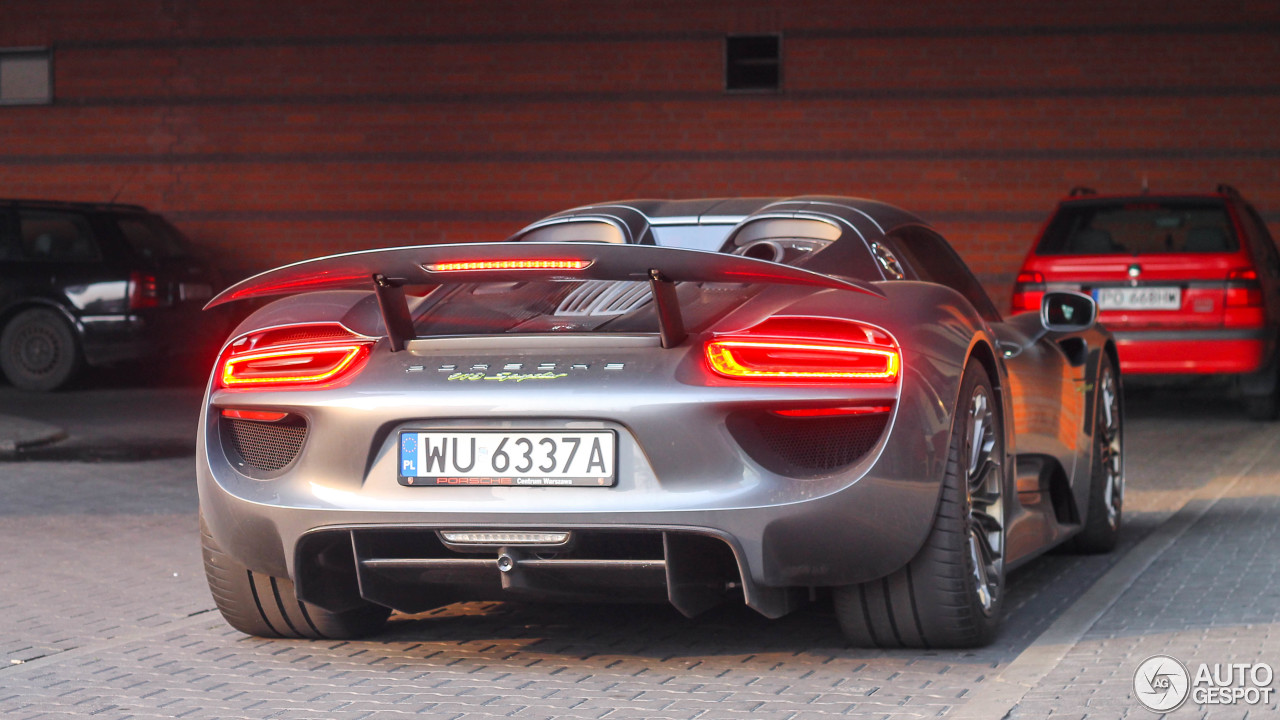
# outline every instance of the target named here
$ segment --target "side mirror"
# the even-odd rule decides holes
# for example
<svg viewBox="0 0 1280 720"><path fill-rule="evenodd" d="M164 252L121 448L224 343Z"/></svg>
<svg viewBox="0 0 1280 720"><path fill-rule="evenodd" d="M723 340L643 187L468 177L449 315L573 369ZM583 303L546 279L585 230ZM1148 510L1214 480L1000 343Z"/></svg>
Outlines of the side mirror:
<svg viewBox="0 0 1280 720"><path fill-rule="evenodd" d="M1068 333L1083 331L1092 327L1097 319L1097 307L1095 301L1089 296L1077 292L1051 291L1045 293L1041 305L1040 317L1043 328L1050 332Z"/></svg>

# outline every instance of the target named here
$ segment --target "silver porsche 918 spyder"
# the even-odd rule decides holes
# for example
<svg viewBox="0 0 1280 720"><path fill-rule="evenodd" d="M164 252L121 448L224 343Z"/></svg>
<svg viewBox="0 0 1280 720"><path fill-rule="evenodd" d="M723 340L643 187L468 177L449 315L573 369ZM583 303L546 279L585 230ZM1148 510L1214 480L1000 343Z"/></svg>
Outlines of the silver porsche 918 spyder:
<svg viewBox="0 0 1280 720"><path fill-rule="evenodd" d="M226 342L209 383L197 443L203 555L212 594L228 623L247 634L278 637L351 638L378 631L392 610L415 613L456 601L490 599L664 601L690 616L735 599L771 618L829 596L848 640L863 646L958 647L989 643L998 627L1007 572L1063 542L1082 552L1107 551L1117 542L1123 497L1122 396L1115 348L1087 295L1046 292L1041 309L1004 319L945 239L914 216L882 203L850 198L625 201L570 210L533 224L506 242L401 247L337 255L285 266L232 285L209 305L280 295L251 314Z"/></svg>

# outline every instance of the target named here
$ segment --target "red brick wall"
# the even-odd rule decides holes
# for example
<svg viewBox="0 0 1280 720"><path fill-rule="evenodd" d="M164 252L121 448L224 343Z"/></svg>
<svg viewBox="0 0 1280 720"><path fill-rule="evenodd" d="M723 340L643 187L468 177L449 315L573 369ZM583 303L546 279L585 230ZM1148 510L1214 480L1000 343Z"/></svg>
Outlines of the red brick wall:
<svg viewBox="0 0 1280 720"><path fill-rule="evenodd" d="M0 108L0 195L101 201L114 197L158 209L243 271L314 255L380 245L499 238L544 214L576 204L614 198L737 195L851 194L891 201L934 221L978 271L1000 302L1038 224L1070 185L1083 184L1114 192L1136 191L1145 176L1153 190L1206 190L1223 181L1237 185L1271 220L1280 220L1280 3L1086 2L748 2L529 0L522 2L275 0L9 0L0 4L0 47L51 46L55 49L55 105ZM729 32L782 33L784 92L767 96L723 93L722 42Z"/></svg>

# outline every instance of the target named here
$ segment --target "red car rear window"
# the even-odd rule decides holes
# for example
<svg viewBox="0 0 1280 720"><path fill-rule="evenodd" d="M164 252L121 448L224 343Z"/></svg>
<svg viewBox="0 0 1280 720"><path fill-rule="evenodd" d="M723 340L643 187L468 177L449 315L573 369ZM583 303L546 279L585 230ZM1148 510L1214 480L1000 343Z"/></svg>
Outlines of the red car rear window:
<svg viewBox="0 0 1280 720"><path fill-rule="evenodd" d="M1037 248L1039 255L1140 255L1170 253L1208 253L1235 252L1239 246L1225 204L1210 200L1142 200L1122 203L1071 204L1062 206L1046 230Z"/></svg>

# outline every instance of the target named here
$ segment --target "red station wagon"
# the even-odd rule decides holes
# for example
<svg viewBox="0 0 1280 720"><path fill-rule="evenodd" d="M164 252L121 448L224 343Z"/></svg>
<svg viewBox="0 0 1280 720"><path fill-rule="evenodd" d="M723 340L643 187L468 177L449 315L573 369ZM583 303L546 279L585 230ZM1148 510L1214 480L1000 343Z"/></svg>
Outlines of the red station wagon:
<svg viewBox="0 0 1280 720"><path fill-rule="evenodd" d="M1215 192L1205 194L1101 196L1086 188L1074 188L1047 222L1018 274L1012 297L1012 312L1038 310L1045 290L1071 290L1091 295L1098 304L1101 321L1114 332L1124 375L1216 375L1236 378L1250 417L1274 420L1280 407L1277 384L1277 337L1280 324L1280 256L1261 216L1233 187L1220 184Z"/></svg>

